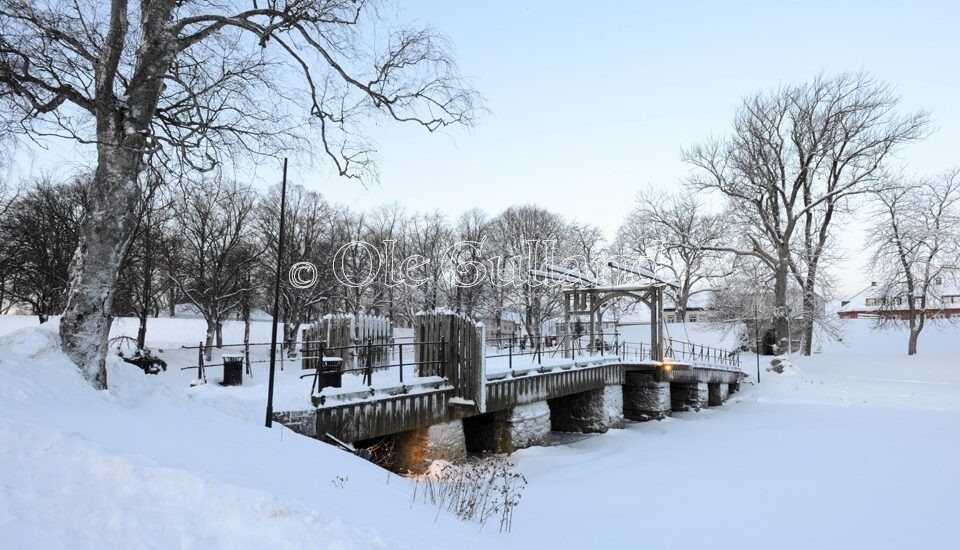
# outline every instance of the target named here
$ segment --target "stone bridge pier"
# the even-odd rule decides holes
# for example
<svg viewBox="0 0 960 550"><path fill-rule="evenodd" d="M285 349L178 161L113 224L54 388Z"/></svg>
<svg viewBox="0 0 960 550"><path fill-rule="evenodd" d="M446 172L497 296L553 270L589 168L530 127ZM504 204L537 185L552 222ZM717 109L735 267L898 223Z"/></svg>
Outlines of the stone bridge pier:
<svg viewBox="0 0 960 550"><path fill-rule="evenodd" d="M709 400L709 385L705 383L676 382L671 384L671 407L673 411L698 411L708 406Z"/></svg>
<svg viewBox="0 0 960 550"><path fill-rule="evenodd" d="M467 449L463 421L459 419L399 433L393 436L393 469L400 472L423 473L432 462L440 460L453 463L461 463L465 461L467 454Z"/></svg>
<svg viewBox="0 0 960 550"><path fill-rule="evenodd" d="M622 428L624 423L622 390L620 384L610 384L599 388L517 406L464 419L464 428L467 449L472 452L510 453L516 450L546 443L551 432L603 433L612 428Z"/></svg>
<svg viewBox="0 0 960 550"><path fill-rule="evenodd" d="M726 402L729 396L729 384L719 383L712 383L708 385L708 406L712 407L719 406Z"/></svg>
<svg viewBox="0 0 960 550"><path fill-rule="evenodd" d="M602 388L573 394L548 400L552 431L565 432L604 433L612 428L622 428L624 423L623 404L623 393L620 385L606 385Z"/></svg>
<svg viewBox="0 0 960 550"><path fill-rule="evenodd" d="M671 413L671 389L670 384L656 369L646 371L628 371L624 373L623 398L623 409L624 415L628 420L638 421L661 420Z"/></svg>
<svg viewBox="0 0 960 550"><path fill-rule="evenodd" d="M673 365L669 366L648 364L625 368L623 384L623 405L624 415L628 420L643 421L665 418L675 411L698 411L703 408L723 405L730 395L739 389L739 375L733 375L730 371L701 369L684 365Z"/></svg>
<svg viewBox="0 0 960 550"><path fill-rule="evenodd" d="M551 430L551 410L546 401L540 401L464 419L467 449L471 452L511 453L515 450L545 444Z"/></svg>

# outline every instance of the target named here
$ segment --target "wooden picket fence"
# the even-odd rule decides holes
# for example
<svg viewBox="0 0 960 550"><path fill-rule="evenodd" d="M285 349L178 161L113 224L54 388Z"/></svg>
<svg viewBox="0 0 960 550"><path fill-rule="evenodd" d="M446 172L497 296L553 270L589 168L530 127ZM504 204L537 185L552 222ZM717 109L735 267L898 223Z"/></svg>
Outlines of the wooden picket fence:
<svg viewBox="0 0 960 550"><path fill-rule="evenodd" d="M483 325L466 316L446 311L420 312L415 317L414 347L419 376L444 376L455 389L455 396L475 403L480 411L485 410L485 353L484 349L485 329Z"/></svg>
<svg viewBox="0 0 960 550"><path fill-rule="evenodd" d="M393 334L391 322L387 317L362 314L336 314L326 316L303 332L304 357L317 357L319 346L318 342L322 340L325 344L326 355L342 357L344 368L353 369L367 365L367 355L370 354L370 364L374 367L389 364ZM304 358L301 367L312 369L316 367L315 359Z"/></svg>

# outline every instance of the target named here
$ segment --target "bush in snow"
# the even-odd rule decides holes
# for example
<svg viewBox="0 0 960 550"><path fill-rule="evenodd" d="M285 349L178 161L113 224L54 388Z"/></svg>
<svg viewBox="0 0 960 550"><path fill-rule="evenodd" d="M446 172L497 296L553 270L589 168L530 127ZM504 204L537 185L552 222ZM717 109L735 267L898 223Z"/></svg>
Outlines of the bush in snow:
<svg viewBox="0 0 960 550"><path fill-rule="evenodd" d="M482 528L491 518L498 517L500 521L500 532L509 532L512 526L512 515L514 508L518 505L527 484L526 478L518 472L508 460L500 457L493 457L468 463L464 465L457 465L436 461L426 474L417 478L412 498L415 502L419 493L423 503L430 503L455 514L459 519L466 521L478 521Z"/></svg>

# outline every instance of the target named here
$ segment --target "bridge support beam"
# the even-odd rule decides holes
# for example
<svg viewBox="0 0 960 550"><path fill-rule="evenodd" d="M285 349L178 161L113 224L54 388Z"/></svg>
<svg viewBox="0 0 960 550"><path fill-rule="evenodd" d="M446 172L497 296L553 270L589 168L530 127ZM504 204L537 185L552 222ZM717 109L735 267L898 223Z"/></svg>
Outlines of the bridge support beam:
<svg viewBox="0 0 960 550"><path fill-rule="evenodd" d="M443 460L457 464L466 460L466 446L462 420L455 420L422 428L402 432L394 436L394 468L400 472L421 473L425 472L434 460Z"/></svg>
<svg viewBox="0 0 960 550"><path fill-rule="evenodd" d="M731 395L740 391L740 383L738 382L733 382L728 385L729 393Z"/></svg>
<svg viewBox="0 0 960 550"><path fill-rule="evenodd" d="M708 406L714 407L717 406L721 406L728 398L729 392L729 388L728 384L720 383L710 383L708 391Z"/></svg>
<svg viewBox="0 0 960 550"><path fill-rule="evenodd" d="M627 419L637 421L660 420L670 415L671 408L671 390L670 383L658 381L658 376L651 372L643 372L629 371L624 373L623 398L623 409L624 415Z"/></svg>
<svg viewBox="0 0 960 550"><path fill-rule="evenodd" d="M464 429L468 451L477 452L510 453L516 450L544 444L551 430L550 409L546 402L538 402L530 404L517 406L507 410L490 413L464 419Z"/></svg>
<svg viewBox="0 0 960 550"><path fill-rule="evenodd" d="M603 433L612 428L621 428L624 422L623 409L623 392L620 385L607 385L602 389L592 390L548 400L552 430L564 432Z"/></svg>
<svg viewBox="0 0 960 550"><path fill-rule="evenodd" d="M673 411L685 411L694 410L698 411L708 405L709 399L709 388L707 383L677 383L675 382L671 384L671 402Z"/></svg>

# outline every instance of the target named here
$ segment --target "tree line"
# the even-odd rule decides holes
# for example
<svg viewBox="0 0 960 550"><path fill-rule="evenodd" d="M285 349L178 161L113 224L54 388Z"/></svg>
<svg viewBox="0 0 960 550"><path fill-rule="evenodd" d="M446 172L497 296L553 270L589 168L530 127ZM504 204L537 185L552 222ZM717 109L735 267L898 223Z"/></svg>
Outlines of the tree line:
<svg viewBox="0 0 960 550"><path fill-rule="evenodd" d="M411 325L417 311L446 308L472 316L492 318L498 326L506 311L520 319L529 335L540 335L543 323L561 313L558 291L535 283L499 284L495 282L520 280L518 269L564 258L582 258L581 268L605 246L599 229L572 221L537 206L513 206L493 217L474 208L453 219L438 212L412 212L395 203L364 212L328 202L323 196L299 184L288 188L280 292L280 320L284 325L284 344L291 349L301 326L331 312L384 314L400 325ZM145 196L141 219L119 272L110 315L140 318L137 347L144 348L149 317L183 315L177 308L185 306L206 320L206 346L222 344L222 324L229 319L249 319L256 310L271 311L279 240L279 185L263 190L231 180L214 178L163 184ZM5 260L0 269L0 309L36 314L41 323L64 310L70 274L70 263L79 244L80 225L88 212L89 177L60 182L43 177L25 184L5 204L10 214L0 218L0 234ZM292 265L306 261L317 268L311 285L292 285L287 280ZM417 284L397 284L386 271L390 264L415 255L418 262L404 267L406 277ZM516 264L500 261L485 263L483 273L469 272L484 258L515 259ZM382 251L375 257L357 241ZM488 265L511 273L486 273Z"/></svg>

